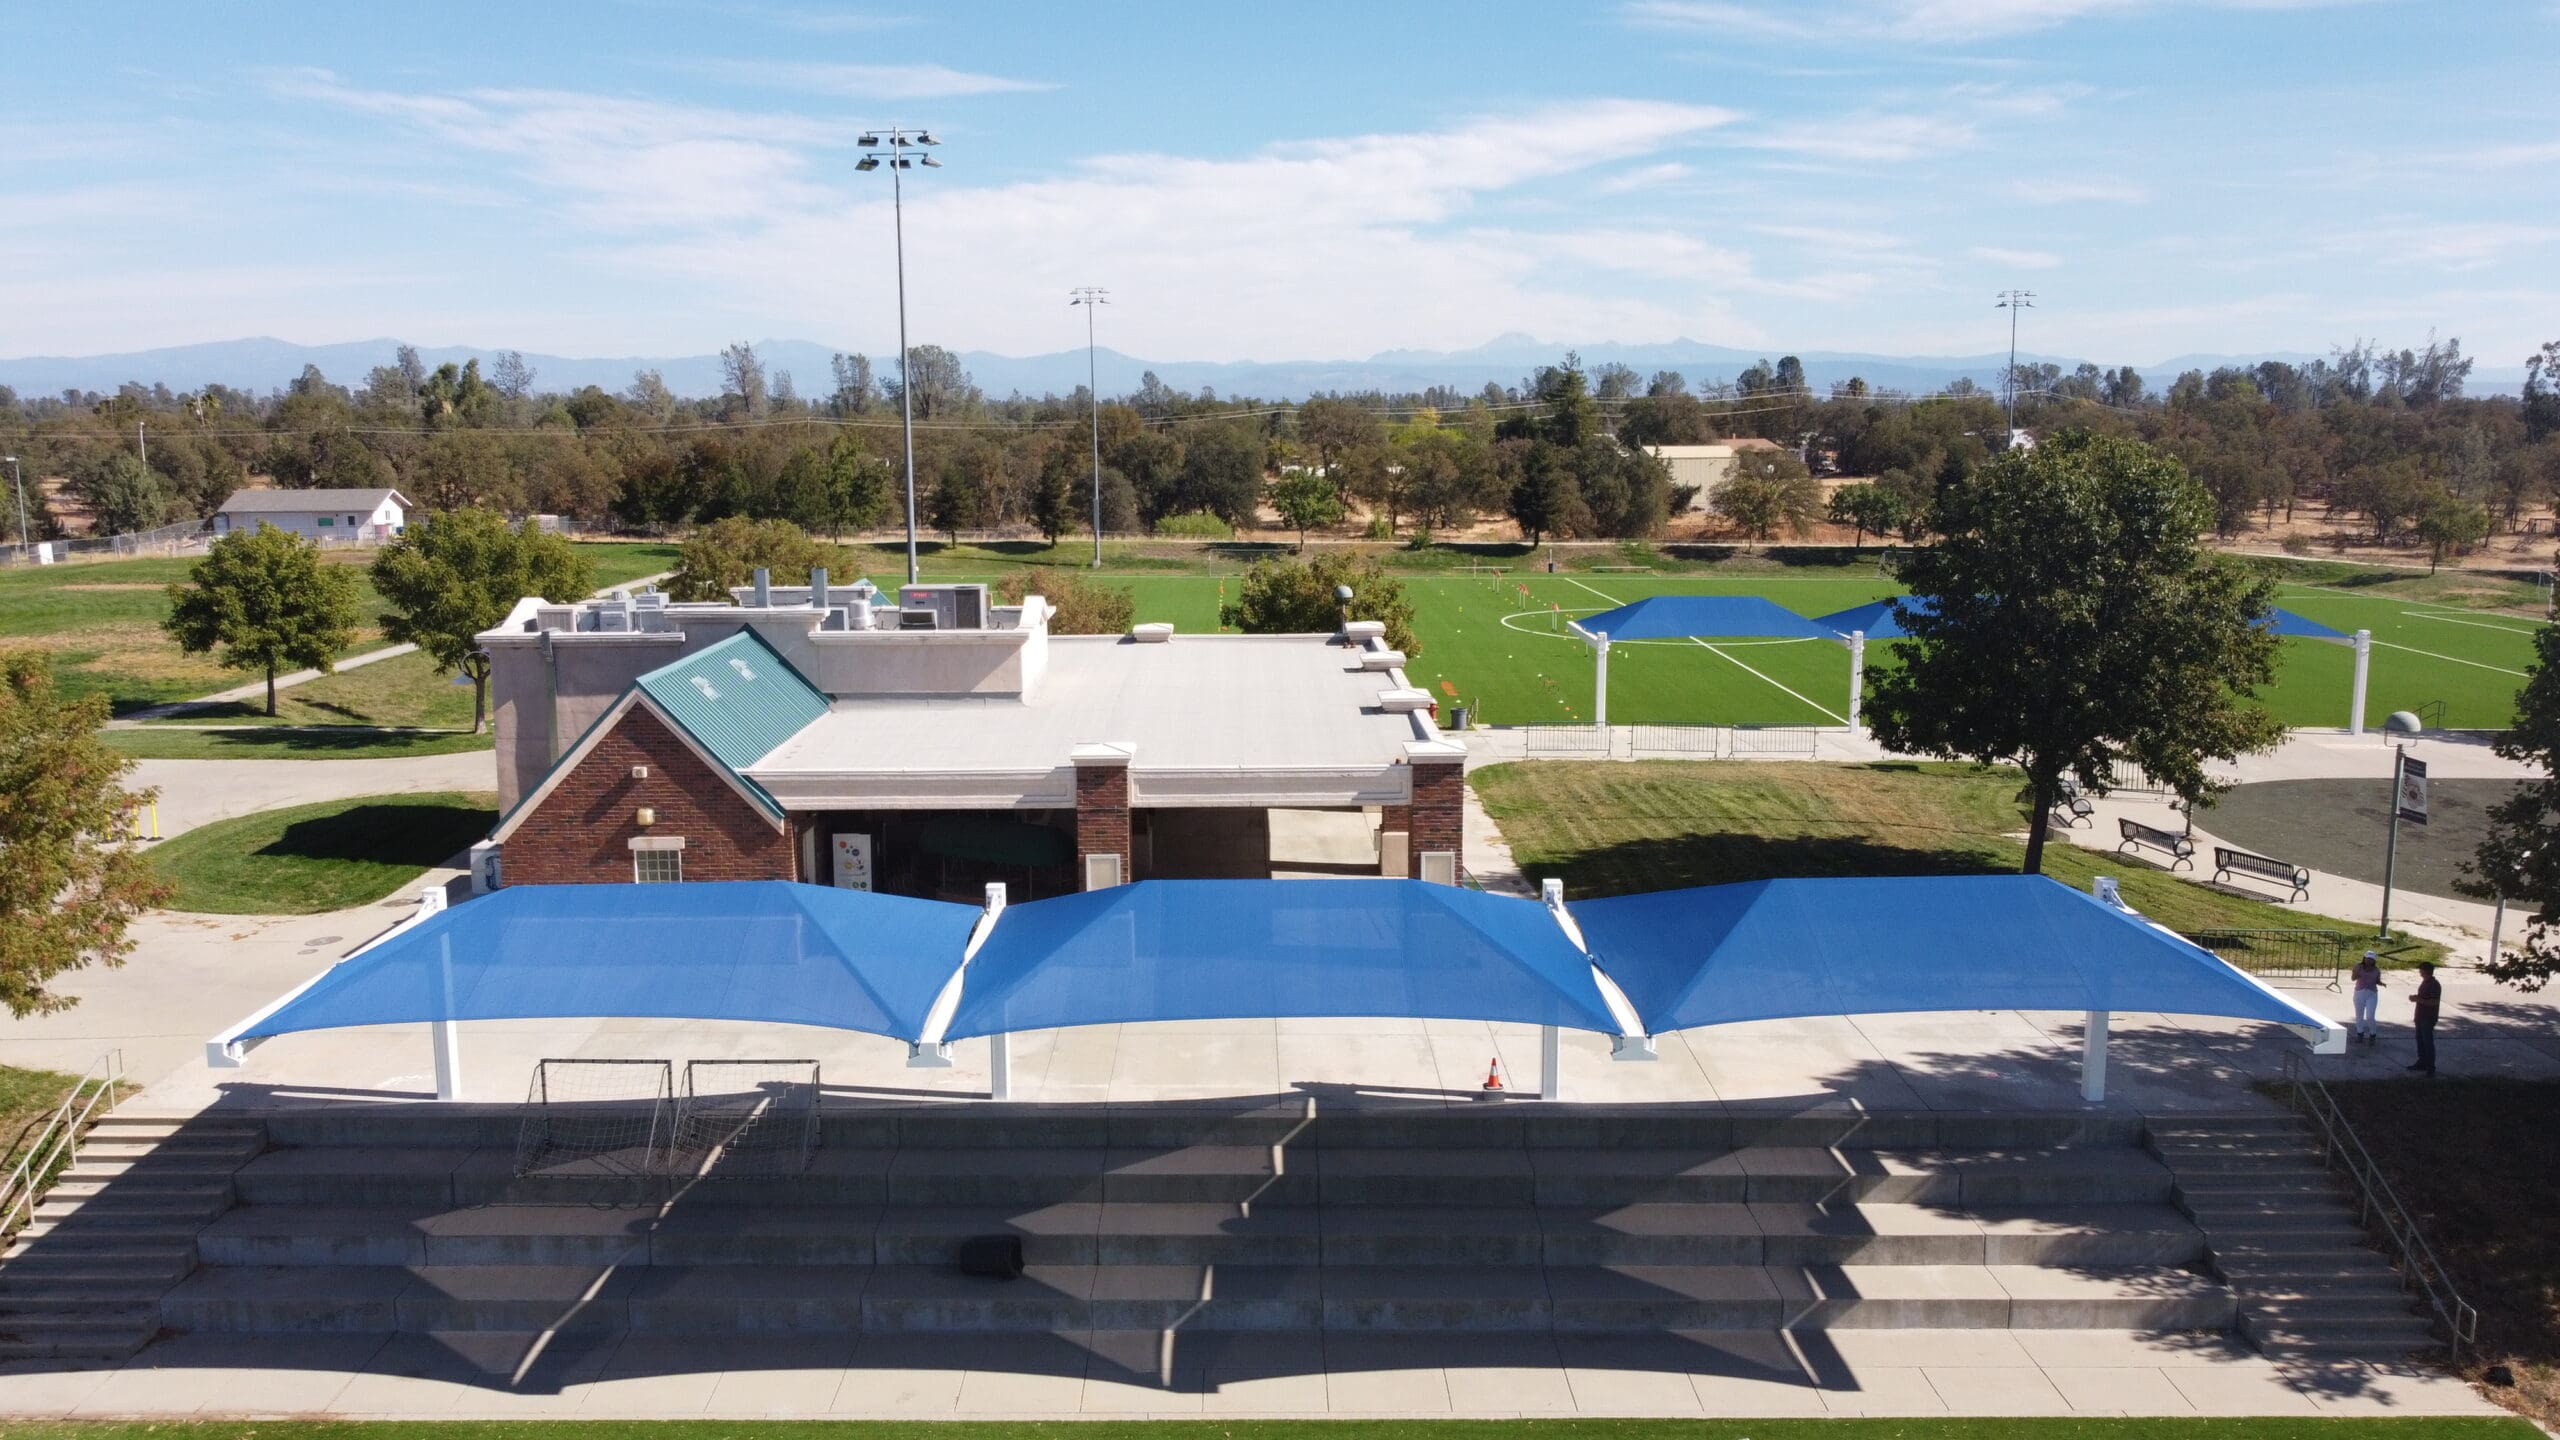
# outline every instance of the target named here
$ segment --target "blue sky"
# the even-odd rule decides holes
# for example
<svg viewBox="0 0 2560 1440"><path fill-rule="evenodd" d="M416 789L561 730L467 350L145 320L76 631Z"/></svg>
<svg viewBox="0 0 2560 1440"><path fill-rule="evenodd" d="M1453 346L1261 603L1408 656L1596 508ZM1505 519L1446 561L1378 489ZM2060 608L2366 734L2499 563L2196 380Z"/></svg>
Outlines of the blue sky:
<svg viewBox="0 0 2560 1440"><path fill-rule="evenodd" d="M2502 372L2560 331L2559 5L2552 0L1628 0L1624 3L831 7L802 0L642 0L574 5L504 6L53 6L16 13L0 96L0 354L93 353L265 334L314 343L379 336L588 355L696 353L742 337L787 336L884 352L896 343L888 175L851 170L865 125L926 124L946 139L943 170L911 173L905 210L915 338L1022 355L1082 343L1069 286L1108 286L1107 343L1155 359L1270 360L1471 347L1508 331L1583 342L1689 339L1748 347L1979 354L2005 341L1995 291L2033 288L2029 349L2143 363L2182 353L2320 349L2366 335L2398 346L2449 333Z"/></svg>

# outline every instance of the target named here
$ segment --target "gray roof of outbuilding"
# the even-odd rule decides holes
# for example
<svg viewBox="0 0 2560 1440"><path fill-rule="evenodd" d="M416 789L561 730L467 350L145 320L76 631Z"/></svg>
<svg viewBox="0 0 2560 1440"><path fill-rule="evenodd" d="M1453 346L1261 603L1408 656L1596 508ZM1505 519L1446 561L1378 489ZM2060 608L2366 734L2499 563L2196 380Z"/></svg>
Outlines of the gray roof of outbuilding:
<svg viewBox="0 0 2560 1440"><path fill-rule="evenodd" d="M405 510L411 503L394 488L370 489L248 489L235 492L218 507L218 513L232 514L370 511L387 497L399 499Z"/></svg>

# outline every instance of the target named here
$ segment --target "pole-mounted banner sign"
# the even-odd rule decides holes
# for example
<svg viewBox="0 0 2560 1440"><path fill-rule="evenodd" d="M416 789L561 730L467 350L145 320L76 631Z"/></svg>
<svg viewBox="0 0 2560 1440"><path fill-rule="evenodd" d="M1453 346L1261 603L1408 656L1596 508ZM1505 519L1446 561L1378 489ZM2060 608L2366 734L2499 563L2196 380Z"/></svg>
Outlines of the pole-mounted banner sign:
<svg viewBox="0 0 2560 1440"><path fill-rule="evenodd" d="M2404 755L2401 762L2397 791L2397 811L2399 818L2417 824L2428 824L2428 802L2427 769L2425 761Z"/></svg>

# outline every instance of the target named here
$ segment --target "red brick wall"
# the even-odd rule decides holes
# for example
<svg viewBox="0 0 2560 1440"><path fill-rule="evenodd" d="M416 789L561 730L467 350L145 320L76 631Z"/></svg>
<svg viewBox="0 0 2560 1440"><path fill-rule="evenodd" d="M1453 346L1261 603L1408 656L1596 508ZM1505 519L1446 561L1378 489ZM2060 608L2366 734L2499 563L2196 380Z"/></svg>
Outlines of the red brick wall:
<svg viewBox="0 0 2560 1440"><path fill-rule="evenodd" d="M1426 852L1447 851L1456 855L1461 868L1464 862L1463 820L1464 788L1463 762L1419 763L1411 765L1413 798L1409 813L1411 877L1421 878L1421 856Z"/></svg>
<svg viewBox="0 0 2560 1440"><path fill-rule="evenodd" d="M505 884L630 883L635 872L628 842L638 836L685 838L683 873L685 881L794 879L796 847L790 825L778 828L650 711L630 709L503 843L502 871ZM652 807L656 823L644 830L634 821L637 809ZM633 766L647 766L647 779L632 779Z"/></svg>
<svg viewBox="0 0 2560 1440"><path fill-rule="evenodd" d="M1082 886L1084 858L1097 854L1118 854L1124 880L1135 880L1131 856L1128 768L1124 765L1078 765L1076 772L1077 885Z"/></svg>

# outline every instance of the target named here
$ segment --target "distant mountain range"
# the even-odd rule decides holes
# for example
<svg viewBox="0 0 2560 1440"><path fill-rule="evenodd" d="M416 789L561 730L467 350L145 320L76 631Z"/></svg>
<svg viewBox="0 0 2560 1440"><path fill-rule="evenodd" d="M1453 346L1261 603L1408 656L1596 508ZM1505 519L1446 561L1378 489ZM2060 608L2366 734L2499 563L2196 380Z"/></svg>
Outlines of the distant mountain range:
<svg viewBox="0 0 2560 1440"><path fill-rule="evenodd" d="M1787 351L1739 349L1683 339L1660 344L1565 343L1510 333L1462 351L1391 350L1360 360L1210 362L1142 359L1104 348L1095 357L1105 395L1134 392L1150 370L1176 390L1292 400L1326 392L1413 392L1443 384L1471 394L1490 381L1510 385L1574 349L1587 365L1622 362L1647 376L1660 369L1680 371L1696 389L1729 380L1752 364ZM400 341L387 338L317 346L259 337L117 354L0 359L0 383L32 397L71 390L111 392L129 380L187 390L215 383L258 393L280 388L312 364L336 384L359 386L373 367L391 364ZM1961 377L1995 387L2007 355L1898 356L1826 351L1795 351L1816 389L1858 376L1876 390L1937 391ZM622 391L640 369L655 369L679 396L710 396L722 388L717 354L594 358L525 353L539 390L565 392L591 385ZM1023 357L971 350L958 356L979 387L993 397L1071 393L1085 382L1087 357L1081 349ZM830 391L832 347L801 339L755 341L770 380L787 372L804 399ZM2183 355L2134 367L2157 389L2183 370L2277 359L2297 363L2321 357L2304 351L2243 355ZM486 371L500 350L475 347L419 347L427 366L479 358ZM2472 393L2514 392L2523 372L2482 367L2472 372ZM876 375L895 375L895 351L871 352ZM2020 359L2076 367L2080 358L2022 353Z"/></svg>

